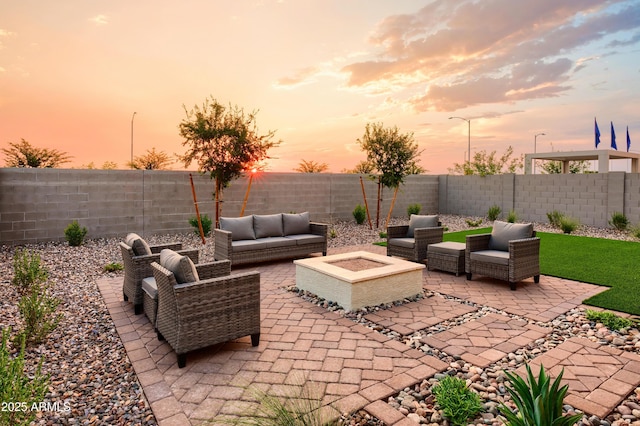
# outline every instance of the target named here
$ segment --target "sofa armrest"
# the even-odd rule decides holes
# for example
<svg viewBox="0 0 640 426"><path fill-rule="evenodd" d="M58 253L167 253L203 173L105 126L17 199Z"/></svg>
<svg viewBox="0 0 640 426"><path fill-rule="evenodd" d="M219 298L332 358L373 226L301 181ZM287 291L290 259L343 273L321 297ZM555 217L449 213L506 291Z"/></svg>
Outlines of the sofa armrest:
<svg viewBox="0 0 640 426"><path fill-rule="evenodd" d="M232 251L232 234L231 232L216 228L214 231L214 256L215 260L224 260L231 259Z"/></svg>
<svg viewBox="0 0 640 426"><path fill-rule="evenodd" d="M170 249L176 251L181 250L182 248L182 244L180 243L168 243L164 244L161 244L150 246L151 252L155 254L155 253L159 253L164 249Z"/></svg>
<svg viewBox="0 0 640 426"><path fill-rule="evenodd" d="M205 280L218 277L230 275L231 269L231 262L228 260L220 260L222 261L217 261L195 265L200 280Z"/></svg>
<svg viewBox="0 0 640 426"><path fill-rule="evenodd" d="M418 228L414 229L414 239L417 245L426 246L430 244L434 244L439 243L443 241L444 227L430 227L428 228Z"/></svg>
<svg viewBox="0 0 640 426"><path fill-rule="evenodd" d="M540 244L540 238L536 237L532 237L534 238L529 238L517 240L513 240L509 241L509 256L511 262L517 262L522 259L539 258Z"/></svg>
<svg viewBox="0 0 640 426"><path fill-rule="evenodd" d="M310 222L310 230L311 234L322 236L326 239L328 235L328 229L329 225L325 223L314 222Z"/></svg>

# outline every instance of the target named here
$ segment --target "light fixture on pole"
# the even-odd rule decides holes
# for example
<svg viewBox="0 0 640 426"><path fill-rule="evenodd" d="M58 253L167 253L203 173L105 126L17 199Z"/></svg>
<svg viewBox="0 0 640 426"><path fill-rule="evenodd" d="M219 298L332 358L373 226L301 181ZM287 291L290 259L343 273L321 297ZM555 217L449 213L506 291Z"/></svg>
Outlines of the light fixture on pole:
<svg viewBox="0 0 640 426"><path fill-rule="evenodd" d="M457 116L451 116L453 117L449 117L449 119L453 119L455 118L460 119L467 122L468 124L468 144L467 157L467 161L470 165L470 122L471 120L469 119Z"/></svg>
<svg viewBox="0 0 640 426"><path fill-rule="evenodd" d="M537 137L547 135L544 133L538 133L534 135L534 155L537 151ZM533 165L533 174L535 174L535 170L536 162L534 158Z"/></svg>
<svg viewBox="0 0 640 426"><path fill-rule="evenodd" d="M133 126L134 118L136 114L136 112L133 112L132 118L131 121L131 146L130 163L130 167L133 168Z"/></svg>

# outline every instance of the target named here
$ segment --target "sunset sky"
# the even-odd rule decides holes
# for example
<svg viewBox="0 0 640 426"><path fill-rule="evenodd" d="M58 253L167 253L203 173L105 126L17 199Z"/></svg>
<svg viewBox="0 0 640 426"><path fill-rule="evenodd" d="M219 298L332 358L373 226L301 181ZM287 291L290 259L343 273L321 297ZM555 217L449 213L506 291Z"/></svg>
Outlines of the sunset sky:
<svg viewBox="0 0 640 426"><path fill-rule="evenodd" d="M275 130L281 145L270 151L269 171L290 172L304 159L327 163L332 173L353 167L366 157L357 144L367 122L379 122L412 134L423 151L420 164L431 173L445 173L457 162L463 162L467 148L467 123L449 116L471 119L471 150L503 153L510 144L518 155L533 152L537 132L537 152L594 149L593 121L596 116L602 135L601 149L610 148L609 124L613 120L620 150L626 150L626 127L630 127L631 151L640 152L640 1L566 0L515 1L511 0L199 0L172 1L158 0L59 0L0 0L0 149L23 138L35 146L58 149L74 156L65 167L81 167L93 162L98 167L110 160L123 169L130 158L133 112L134 157L154 148L172 155L185 152L177 127L189 109L210 97L251 110L258 109L257 123L261 131Z"/></svg>

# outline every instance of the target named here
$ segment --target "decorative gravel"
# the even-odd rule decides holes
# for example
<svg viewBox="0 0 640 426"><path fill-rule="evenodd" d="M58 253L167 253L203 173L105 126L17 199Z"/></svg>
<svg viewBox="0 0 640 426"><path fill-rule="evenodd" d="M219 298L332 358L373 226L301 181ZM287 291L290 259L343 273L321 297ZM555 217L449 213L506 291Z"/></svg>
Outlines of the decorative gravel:
<svg viewBox="0 0 640 426"><path fill-rule="evenodd" d="M64 315L60 324L42 344L28 348L26 356L29 372L33 372L38 361L43 358L43 372L50 375L50 386L44 401L49 407L37 412L36 424L47 425L59 424L64 425L152 425L157 424L143 393L109 313L96 285L96 279L105 276L122 276L122 272L108 274L103 271L104 266L112 262L121 263L122 259L117 244L119 239L90 239L82 247L70 247L65 243L41 243L21 247L38 252L50 273L49 281L53 287L53 294L61 300L58 311ZM0 327L16 329L22 326L17 307L19 296L11 284L13 257L17 247L2 245L0 251ZM357 225L352 221L332 223L329 248L365 244L381 240L378 229L369 229L368 225ZM553 340L537 347L524 349L522 353L514 353L513 358L481 371L472 370L479 375L478 385L487 388L492 384L499 369L507 367L511 368L553 344ZM594 338L609 339L599 335L600 330L593 325L585 323L580 311L566 315L575 317L571 326L563 321L554 325L558 329L553 338L559 341L570 335L583 335L592 332ZM148 236L150 244L180 241L187 247L201 248L201 261L213 261L213 245L210 240L204 247L197 236L192 234ZM623 425L620 419L627 418L629 422L638 422L640 415L637 398L633 395L623 405L630 409L621 409L625 414L618 413L619 419L593 420L590 425ZM597 228L581 227L574 234L619 239L633 239L624 233ZM440 219L450 231L469 229L464 216L441 215ZM343 418L343 423L354 425L379 425L379 421L363 412ZM430 399L418 396L433 384L425 382L404 392L422 403ZM461 364L459 360L452 359L451 366L457 374L468 375L474 367ZM535 229L547 232L559 232L543 224L536 224ZM638 336L630 331L624 341L637 352L637 341L628 341L628 335ZM410 398L403 393L394 398L400 406ZM406 343L424 350L413 335ZM408 410L407 415L414 419L423 412ZM407 219L393 218L391 224L409 223ZM445 425L444 421L434 422L433 413L427 424ZM615 335L611 343L624 337ZM454 321L437 327L450 327ZM491 226L486 221L479 226Z"/></svg>

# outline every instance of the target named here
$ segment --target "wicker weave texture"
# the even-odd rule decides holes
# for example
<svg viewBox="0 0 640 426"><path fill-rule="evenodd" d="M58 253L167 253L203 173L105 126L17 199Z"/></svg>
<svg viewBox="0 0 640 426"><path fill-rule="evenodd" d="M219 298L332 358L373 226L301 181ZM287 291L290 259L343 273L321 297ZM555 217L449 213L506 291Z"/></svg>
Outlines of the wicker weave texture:
<svg viewBox="0 0 640 426"><path fill-rule="evenodd" d="M427 245L442 242L444 230L442 227L418 228L414 230L414 243L413 248L405 247L393 244L391 240L395 238L402 238L406 237L409 225L396 225L387 227L387 256L396 256L406 258L416 262L422 262L427 256Z"/></svg>
<svg viewBox="0 0 640 426"><path fill-rule="evenodd" d="M427 270L439 270L454 273L458 276L460 274L465 272L465 258L464 254L460 255L434 252L427 252Z"/></svg>

